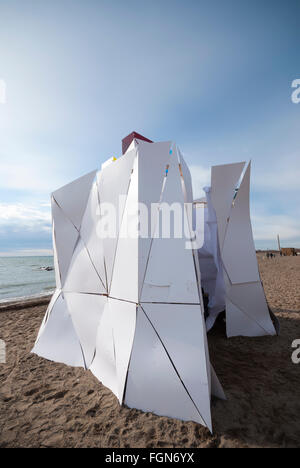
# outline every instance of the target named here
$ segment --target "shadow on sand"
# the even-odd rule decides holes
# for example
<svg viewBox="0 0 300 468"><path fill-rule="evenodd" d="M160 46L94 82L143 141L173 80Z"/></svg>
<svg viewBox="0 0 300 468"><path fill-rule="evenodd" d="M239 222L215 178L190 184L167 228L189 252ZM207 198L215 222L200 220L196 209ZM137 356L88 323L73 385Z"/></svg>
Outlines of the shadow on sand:
<svg viewBox="0 0 300 468"><path fill-rule="evenodd" d="M272 309L280 321L281 329L280 336L255 338L239 337L227 339L225 335L225 324L220 321L208 336L211 360L222 384L227 397L227 402L213 400L213 417L215 434L223 440L223 445L231 446L243 444L250 446L298 446L300 438L300 403L299 398L300 376L300 365L293 364L291 357L293 352L292 343L296 338L300 339L300 311L293 311L278 309Z"/></svg>

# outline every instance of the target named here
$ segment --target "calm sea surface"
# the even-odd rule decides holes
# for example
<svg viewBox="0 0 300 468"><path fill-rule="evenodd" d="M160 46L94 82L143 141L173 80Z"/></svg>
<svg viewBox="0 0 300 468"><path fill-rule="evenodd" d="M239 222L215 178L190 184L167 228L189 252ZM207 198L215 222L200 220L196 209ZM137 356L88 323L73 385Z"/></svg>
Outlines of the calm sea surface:
<svg viewBox="0 0 300 468"><path fill-rule="evenodd" d="M54 270L48 271L44 269L48 267L53 268L53 257L47 257L43 256L39 257L35 256L33 257L0 257L0 302L4 302L16 298L37 297L41 295L50 294L55 288L55 275Z"/></svg>

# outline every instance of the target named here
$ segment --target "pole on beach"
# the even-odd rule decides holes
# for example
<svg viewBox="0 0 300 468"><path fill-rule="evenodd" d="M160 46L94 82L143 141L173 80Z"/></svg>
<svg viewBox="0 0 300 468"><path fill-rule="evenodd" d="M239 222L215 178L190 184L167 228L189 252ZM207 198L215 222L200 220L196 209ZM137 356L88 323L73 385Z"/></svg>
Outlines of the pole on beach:
<svg viewBox="0 0 300 468"><path fill-rule="evenodd" d="M280 240L279 235L278 233L277 237L278 243L279 254L281 251Z"/></svg>

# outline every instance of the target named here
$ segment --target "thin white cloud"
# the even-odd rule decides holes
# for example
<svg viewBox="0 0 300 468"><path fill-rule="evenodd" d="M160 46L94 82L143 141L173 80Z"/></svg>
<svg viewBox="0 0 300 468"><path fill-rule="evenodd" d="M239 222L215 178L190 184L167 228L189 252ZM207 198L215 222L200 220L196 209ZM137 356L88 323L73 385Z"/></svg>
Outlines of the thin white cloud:
<svg viewBox="0 0 300 468"><path fill-rule="evenodd" d="M265 214L264 216L260 216L256 215L252 216L253 233L255 240L259 241L262 240L268 240L272 241L277 239L277 235L278 233L282 241L286 241L294 239L300 236L300 219L287 215L277 215Z"/></svg>
<svg viewBox="0 0 300 468"><path fill-rule="evenodd" d="M51 209L39 206L27 205L20 203L13 204L7 203L0 203L0 236L8 236L10 232L23 234L27 232L46 234L51 234L51 215L50 210Z"/></svg>
<svg viewBox="0 0 300 468"><path fill-rule="evenodd" d="M0 174L0 185L2 189L18 190L25 190L31 193L35 191L49 193L59 186L64 184L67 181L61 177L60 172L56 170L56 165L49 161L49 158L43 157L26 157L24 156L22 160L14 155L12 152L8 151L6 156L2 153L1 169Z"/></svg>
<svg viewBox="0 0 300 468"><path fill-rule="evenodd" d="M0 255L51 255L51 215L50 208L40 205L20 203L0 203Z"/></svg>
<svg viewBox="0 0 300 468"><path fill-rule="evenodd" d="M2 79L0 79L0 104L6 104L6 84L4 80Z"/></svg>
<svg viewBox="0 0 300 468"><path fill-rule="evenodd" d="M5 225L12 222L20 222L24 224L28 224L30 226L34 223L38 222L42 223L51 224L51 215L49 210L43 210L40 208L35 206L25 205L21 203L12 204L8 203L0 203L0 225Z"/></svg>
<svg viewBox="0 0 300 468"><path fill-rule="evenodd" d="M300 170L299 159L300 155L297 153L292 154L289 154L269 160L267 164L263 167L257 165L253 165L252 179L254 188L256 189L269 191L270 190L278 190L286 192L290 190L300 190Z"/></svg>

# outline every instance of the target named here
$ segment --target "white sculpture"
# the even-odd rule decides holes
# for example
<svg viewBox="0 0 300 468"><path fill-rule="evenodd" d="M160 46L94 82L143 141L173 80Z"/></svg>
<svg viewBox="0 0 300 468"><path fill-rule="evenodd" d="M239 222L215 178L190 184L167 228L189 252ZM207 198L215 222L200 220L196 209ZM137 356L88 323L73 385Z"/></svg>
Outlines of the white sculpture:
<svg viewBox="0 0 300 468"><path fill-rule="evenodd" d="M174 203L182 212L181 228L190 229L190 222L184 202L189 198L192 203L191 179L188 169L175 145L170 142L152 143L135 140L121 158L104 166L100 173L93 172L53 193L52 200L54 250L57 288L46 313L33 352L48 359L90 369L101 382L115 393L121 404L162 415L198 422L212 430L210 403L212 393L221 398L225 398L222 388L210 364L203 309L199 265L196 251L185 246L192 233L187 236L164 238L159 235L161 211ZM151 221L147 236L139 224L141 206L149 210ZM115 208L120 222L115 222L106 210L110 207ZM106 235L107 223L116 228L115 235ZM177 229L172 217L170 230Z"/></svg>
<svg viewBox="0 0 300 468"><path fill-rule="evenodd" d="M198 422L212 430L210 402L212 395L225 399L224 392L210 363L203 306L198 251L193 243L192 216L186 205L193 201L190 173L177 147L170 142L151 143L135 139L121 158L104 163L101 171L90 173L54 192L52 198L54 258L57 288L51 300L38 335L33 352L47 359L90 369L99 380L113 391L121 404L162 415ZM247 171L233 207L232 202L236 183L241 173L243 164L213 168L211 193L207 190L207 200L211 207L212 227L211 246L214 251L213 258L218 271L210 290L212 301L220 283L226 293L227 331L229 336L239 334L260 335L262 329L271 334L275 332L267 310L258 272L252 238L249 234L248 191L249 178ZM163 236L161 218L165 209L170 216L170 207L181 212L180 222L171 215L166 226L174 235ZM243 219L243 231L239 230L239 218ZM220 312L220 304L216 303L215 316ZM249 269L234 259L249 263ZM186 234L175 235L178 230Z"/></svg>
<svg viewBox="0 0 300 468"><path fill-rule="evenodd" d="M242 175L245 162L212 167L211 187L205 188L206 196L205 205L205 220L200 227L200 231L204 231L204 244L199 250L201 272L205 278L206 270L210 271L214 268L208 282L203 281L203 285L210 298L209 307L209 316L207 320L207 330L211 329L218 315L222 310L226 310L226 329L228 337L237 336L252 336L275 335L279 330L278 320L269 310L259 274L250 218L249 198L250 184L250 162L243 176L239 187L237 190L238 182ZM209 261L210 270L205 267Z"/></svg>

